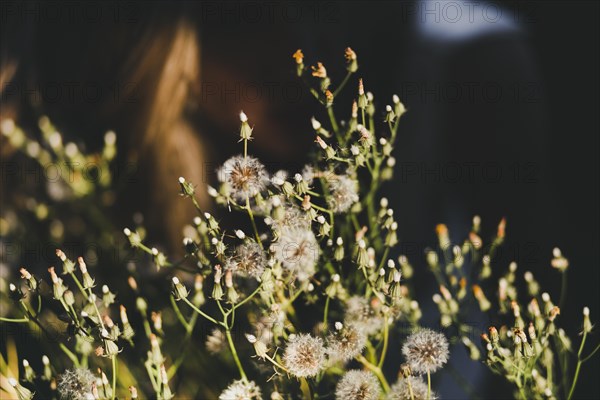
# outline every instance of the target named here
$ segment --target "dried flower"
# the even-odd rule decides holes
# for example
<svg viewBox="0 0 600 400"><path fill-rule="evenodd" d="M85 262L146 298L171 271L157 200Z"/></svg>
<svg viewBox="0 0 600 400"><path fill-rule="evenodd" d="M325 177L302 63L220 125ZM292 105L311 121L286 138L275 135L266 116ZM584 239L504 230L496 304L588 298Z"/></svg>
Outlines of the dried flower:
<svg viewBox="0 0 600 400"><path fill-rule="evenodd" d="M409 376L400 380L390 387L390 391L385 400L434 400L438 398L433 391L428 399L428 388L424 380L418 377Z"/></svg>
<svg viewBox="0 0 600 400"><path fill-rule="evenodd" d="M242 276L251 276L255 278L260 278L264 270L267 261L265 253L260 245L253 241L249 240L236 247L234 254L228 258L224 268Z"/></svg>
<svg viewBox="0 0 600 400"><path fill-rule="evenodd" d="M315 273L315 266L319 256L319 247L314 233L310 229L294 228L285 228L280 233L278 242L274 246L276 259L282 263L283 267L294 273L297 278L301 281L305 281Z"/></svg>
<svg viewBox="0 0 600 400"><path fill-rule="evenodd" d="M58 385L58 391L61 399L76 400L84 400L93 399L92 390L92 385L96 380L96 378L90 370L82 368L77 368L64 371L59 380Z"/></svg>
<svg viewBox="0 0 600 400"><path fill-rule="evenodd" d="M338 383L336 389L336 400L378 400L381 393L381 389L377 377L370 371L350 370L344 374L344 375Z"/></svg>
<svg viewBox="0 0 600 400"><path fill-rule="evenodd" d="M346 324L351 324L355 327L363 331L367 335L372 335L378 332L382 329L384 320L381 316L377 314L367 298L359 296L352 296L347 300L345 318Z"/></svg>
<svg viewBox="0 0 600 400"><path fill-rule="evenodd" d="M350 323L345 325L337 323L335 332L330 333L327 339L327 351L330 361L336 362L339 361L348 361L361 354L366 345L367 340L367 336L363 330L357 328Z"/></svg>
<svg viewBox="0 0 600 400"><path fill-rule="evenodd" d="M348 211L352 206L355 203L359 200L358 191L358 182L346 175L340 175L329 181L329 184L331 192L331 196L329 201L329 205L332 211L339 214Z"/></svg>
<svg viewBox="0 0 600 400"><path fill-rule="evenodd" d="M219 400L247 400L262 399L261 394L260 388L252 381L236 380L229 385L219 396Z"/></svg>
<svg viewBox="0 0 600 400"><path fill-rule="evenodd" d="M246 201L246 199L257 195L265 189L269 179L268 175L262 163L255 158L250 156L245 157L241 156L234 156L225 162L218 172L218 176L221 182L228 184L231 191L231 195L236 199L240 201Z"/></svg>
<svg viewBox="0 0 600 400"><path fill-rule="evenodd" d="M410 366L412 371L418 374L429 373L433 373L448 361L448 342L445 336L441 333L428 329L420 329L409 336L403 346L402 352Z"/></svg>
<svg viewBox="0 0 600 400"><path fill-rule="evenodd" d="M323 367L326 360L325 356L326 352L322 339L306 334L299 334L290 337L290 339L284 353L283 360L284 364L290 373L297 377L309 377L316 376Z"/></svg>

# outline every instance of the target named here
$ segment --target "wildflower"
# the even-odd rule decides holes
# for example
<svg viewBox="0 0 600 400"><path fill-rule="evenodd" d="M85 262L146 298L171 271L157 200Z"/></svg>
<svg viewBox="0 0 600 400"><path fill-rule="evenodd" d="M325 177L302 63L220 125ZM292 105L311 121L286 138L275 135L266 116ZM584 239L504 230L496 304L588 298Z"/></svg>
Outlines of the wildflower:
<svg viewBox="0 0 600 400"><path fill-rule="evenodd" d="M337 385L336 390L336 400L374 400L379 399L381 392L380 386L377 378L371 371L351 370L346 372Z"/></svg>
<svg viewBox="0 0 600 400"><path fill-rule="evenodd" d="M264 190L268 181L268 175L263 165L256 158L249 156L245 157L241 156L234 156L225 162L218 172L218 176L220 180L228 185L234 198L241 201L245 201L246 199L257 195Z"/></svg>
<svg viewBox="0 0 600 400"><path fill-rule="evenodd" d="M418 374L429 373L435 372L439 368L448 361L448 341L444 335L429 329L421 329L410 335L407 339L402 349L402 352L406 358L412 370Z"/></svg>
<svg viewBox="0 0 600 400"><path fill-rule="evenodd" d="M331 361L348 361L361 354L366 345L367 337L363 330L360 330L350 323L345 325L336 322L336 330L329 335L327 339L327 353Z"/></svg>
<svg viewBox="0 0 600 400"><path fill-rule="evenodd" d="M87 289L89 288L93 288L95 285L94 279L90 276L87 270L87 266L82 257L78 257L77 261L78 261L79 268L82 274L82 281L83 287Z"/></svg>
<svg viewBox="0 0 600 400"><path fill-rule="evenodd" d="M427 400L429 399L434 400L438 397L432 392L428 399L428 388L423 379L413 376L409 376L401 380L392 385L388 394L385 400Z"/></svg>
<svg viewBox="0 0 600 400"><path fill-rule="evenodd" d="M327 78L327 73L326 69L322 63L321 62L317 62L317 66L312 66L311 68L313 72L312 71L312 76L315 77L323 79Z"/></svg>
<svg viewBox="0 0 600 400"><path fill-rule="evenodd" d="M262 359L263 359L268 355L267 353L268 349L266 345L262 340L258 340L255 335L249 334L245 334L246 338L250 344L252 344L256 353L256 356Z"/></svg>
<svg viewBox="0 0 600 400"><path fill-rule="evenodd" d="M472 286L472 289L474 296L477 300L482 311L485 312L489 310L491 306L491 303L489 302L480 286L476 284Z"/></svg>
<svg viewBox="0 0 600 400"><path fill-rule="evenodd" d="M305 281L315 273L315 265L318 259L319 253L319 247L314 233L310 229L294 228L287 228L280 231L279 239L276 247L275 256L282 264L283 267L294 273L300 281Z"/></svg>
<svg viewBox="0 0 600 400"><path fill-rule="evenodd" d="M317 375L323 367L326 359L325 355L326 351L322 339L313 337L308 334L300 334L292 336L284 352L283 361L286 367L291 374L297 377L312 377Z"/></svg>
<svg viewBox="0 0 600 400"><path fill-rule="evenodd" d="M345 50L345 56L347 63L347 67L346 67L348 71L353 73L357 71L358 68L357 57L356 53L349 47L348 46Z"/></svg>
<svg viewBox="0 0 600 400"><path fill-rule="evenodd" d="M389 105L386 106L386 111L385 122L391 123L394 121L395 117L395 115L391 106Z"/></svg>
<svg viewBox="0 0 600 400"><path fill-rule="evenodd" d="M295 60L298 65L299 65L303 64L303 60L304 56L301 50L302 49L298 49L292 56Z"/></svg>
<svg viewBox="0 0 600 400"><path fill-rule="evenodd" d="M37 281L33 275L26 269L24 268L20 268L19 272L20 271L22 279L26 280L30 290L35 291L37 288Z"/></svg>
<svg viewBox="0 0 600 400"><path fill-rule="evenodd" d="M92 386L96 379L96 378L90 370L82 368L66 370L60 377L57 388L61 399L70 400L84 400L93 399L92 390Z"/></svg>
<svg viewBox="0 0 600 400"><path fill-rule="evenodd" d="M252 381L236 380L229 385L220 395L218 400L247 400L262 399L261 394L260 388Z"/></svg>
<svg viewBox="0 0 600 400"><path fill-rule="evenodd" d="M233 271L233 272L242 276L251 276L255 278L260 278L267 262L266 255L261 247L258 243L249 240L237 247L234 254L227 260L226 269Z"/></svg>
<svg viewBox="0 0 600 400"><path fill-rule="evenodd" d="M357 328L363 331L367 335L372 335L381 330L384 321L375 311L371 304L369 304L369 300L360 296L351 296L346 303L345 321L352 324Z"/></svg>
<svg viewBox="0 0 600 400"><path fill-rule="evenodd" d="M359 200L358 191L358 182L346 175L341 175L329 182L331 192L331 196L329 199L329 206L334 213L342 213L348 211L352 206L355 203Z"/></svg>

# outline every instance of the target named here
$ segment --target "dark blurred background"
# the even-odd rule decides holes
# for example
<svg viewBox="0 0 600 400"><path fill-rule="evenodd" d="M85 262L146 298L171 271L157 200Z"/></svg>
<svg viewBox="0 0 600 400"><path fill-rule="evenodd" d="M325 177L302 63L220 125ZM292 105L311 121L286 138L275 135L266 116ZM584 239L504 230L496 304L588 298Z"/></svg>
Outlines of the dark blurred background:
<svg viewBox="0 0 600 400"><path fill-rule="evenodd" d="M491 237L501 217L507 217L507 241L496 266L505 269L510 261L517 261L520 271L531 270L554 299L559 297L560 274L549 266L553 247L558 246L570 261L568 300L560 315L570 336L580 331L581 309L589 305L593 322L599 318L599 273L598 96L598 3L589 1L505 1L483 2L424 1L210 2L2 3L2 113L27 126L46 113L65 134L94 150L107 129L117 130L121 155L140 163L139 180L130 186L114 218L125 222L135 210L146 213L155 239L180 243L177 221L188 222L191 209L174 212L179 174L206 182L215 166L233 153L239 110L246 111L255 127L254 153L266 160L271 169L301 167L313 142L309 121L317 105L295 78L291 53L301 47L309 64L323 61L335 85L344 77L343 50L348 45L356 51L367 90L374 92L379 114L397 93L409 111L401 121L395 180L385 189L398 218L402 252L417 266L423 266L422 250L435 242L434 225L447 223L452 238L459 242L468 233L473 215L482 216L484 236ZM589 398L600 391L597 375L600 366L598 357L584 365L577 398ZM470 369L476 392L487 398L498 397L498 381L480 367ZM451 376L441 376L439 386L446 399L467 396ZM338 116L348 117L355 88L349 87L336 102ZM423 267L416 276L416 283L426 288L432 279ZM67 97L65 88L70 81L84 90ZM58 97L50 95L50 87L57 83L63 89ZM93 87L105 88L90 99L84 91ZM423 297L424 309L433 311L430 297ZM157 210L169 210L167 220ZM474 321L484 329L487 321ZM325 114L315 116L325 122Z"/></svg>

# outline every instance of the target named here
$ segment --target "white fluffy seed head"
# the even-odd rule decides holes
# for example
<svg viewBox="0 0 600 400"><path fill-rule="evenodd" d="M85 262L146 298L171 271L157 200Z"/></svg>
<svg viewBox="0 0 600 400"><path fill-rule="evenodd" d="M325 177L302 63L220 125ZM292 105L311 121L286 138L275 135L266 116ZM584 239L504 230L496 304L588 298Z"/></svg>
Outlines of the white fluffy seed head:
<svg viewBox="0 0 600 400"><path fill-rule="evenodd" d="M448 342L445 336L441 333L428 329L420 329L408 337L402 349L402 352L411 368L412 371L418 374L423 374L428 372L433 373L443 366L448 360L449 351L448 346Z"/></svg>
<svg viewBox="0 0 600 400"><path fill-rule="evenodd" d="M376 376L371 371L351 370L346 372L337 385L335 395L337 400L378 400L381 394L381 390L379 382Z"/></svg>
<svg viewBox="0 0 600 400"><path fill-rule="evenodd" d="M283 363L291 375L298 377L312 377L317 375L322 369L326 360L326 351L322 339L306 334L298 334L293 337L291 336L283 356Z"/></svg>

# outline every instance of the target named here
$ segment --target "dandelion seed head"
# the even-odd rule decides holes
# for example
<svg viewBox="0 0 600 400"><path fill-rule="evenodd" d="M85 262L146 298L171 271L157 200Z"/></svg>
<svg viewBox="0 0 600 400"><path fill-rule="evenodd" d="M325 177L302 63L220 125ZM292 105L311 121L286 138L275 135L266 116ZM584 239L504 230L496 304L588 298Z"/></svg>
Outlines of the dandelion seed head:
<svg viewBox="0 0 600 400"><path fill-rule="evenodd" d="M70 400L82 400L93 399L92 390L92 385L96 382L96 378L90 370L82 368L77 368L75 369L71 369L64 371L59 380L57 388L61 399Z"/></svg>
<svg viewBox="0 0 600 400"><path fill-rule="evenodd" d="M367 336L364 331L356 327L352 324L342 324L338 322L336 324L336 331L331 333L327 338L327 354L332 362L344 361L343 362L349 361L357 356L361 354L366 345L367 340Z"/></svg>
<svg viewBox="0 0 600 400"><path fill-rule="evenodd" d="M279 239L274 247L275 251L275 256L282 264L282 266L294 274L301 281L307 281L315 272L315 267L319 254L319 247L314 234L310 229L297 228L285 228L280 233Z"/></svg>
<svg viewBox="0 0 600 400"><path fill-rule="evenodd" d="M346 323L355 325L353 326L362 331L367 335L373 335L382 329L384 320L379 316L366 298L359 296L352 296L347 300L346 305L345 319Z"/></svg>
<svg viewBox="0 0 600 400"><path fill-rule="evenodd" d="M410 376L409 377L397 380L399 381L390 387L390 391L385 400L411 400L411 388L415 400L426 400L427 398L428 387L424 380L418 377ZM438 398L433 391L429 399L434 400ZM410 381L410 389L408 383Z"/></svg>
<svg viewBox="0 0 600 400"><path fill-rule="evenodd" d="M429 372L433 373L448 361L449 350L448 349L448 342L445 336L441 333L428 329L420 329L409 336L403 346L402 351L412 371L418 374L423 374Z"/></svg>
<svg viewBox="0 0 600 400"><path fill-rule="evenodd" d="M219 396L219 400L247 400L262 399L260 389L257 384L253 381L244 382L243 380L236 380L229 385Z"/></svg>
<svg viewBox="0 0 600 400"><path fill-rule="evenodd" d="M381 393L380 385L377 378L372 372L356 370L351 370L346 372L337 385L336 390L336 400L378 400Z"/></svg>
<svg viewBox="0 0 600 400"><path fill-rule="evenodd" d="M256 158L249 156L245 157L241 156L234 156L225 162L218 172L218 176L221 181L229 185L232 196L238 200L243 201L250 197L254 197L265 189L269 179L268 174L262 163Z"/></svg>
<svg viewBox="0 0 600 400"><path fill-rule="evenodd" d="M292 336L290 334L290 339L284 353L283 360L286 367L291 374L297 377L309 377L316 376L322 369L326 360L326 351L321 338L317 338L307 334L300 334Z"/></svg>
<svg viewBox="0 0 600 400"><path fill-rule="evenodd" d="M342 213L348 211L352 206L355 203L359 200L358 191L358 182L346 175L341 175L330 181L331 196L329 200L329 205L334 213Z"/></svg>
<svg viewBox="0 0 600 400"><path fill-rule="evenodd" d="M225 268L241 276L251 276L258 279L262 274L267 263L267 258L265 253L259 244L253 241L246 241L246 242L236 247L235 252L226 261Z"/></svg>

